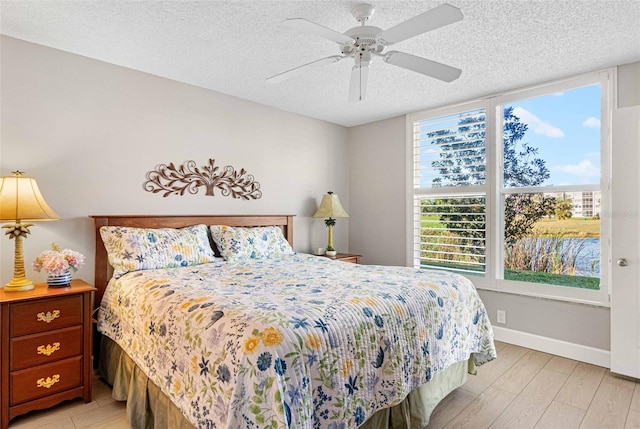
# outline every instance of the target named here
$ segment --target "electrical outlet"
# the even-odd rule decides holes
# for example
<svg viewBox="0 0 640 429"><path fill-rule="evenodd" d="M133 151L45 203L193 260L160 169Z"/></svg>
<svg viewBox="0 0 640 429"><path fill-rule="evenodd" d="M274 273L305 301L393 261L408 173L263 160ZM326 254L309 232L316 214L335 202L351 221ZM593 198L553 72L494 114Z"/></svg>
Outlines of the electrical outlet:
<svg viewBox="0 0 640 429"><path fill-rule="evenodd" d="M497 310L497 323L504 324L506 324L506 311L504 310Z"/></svg>

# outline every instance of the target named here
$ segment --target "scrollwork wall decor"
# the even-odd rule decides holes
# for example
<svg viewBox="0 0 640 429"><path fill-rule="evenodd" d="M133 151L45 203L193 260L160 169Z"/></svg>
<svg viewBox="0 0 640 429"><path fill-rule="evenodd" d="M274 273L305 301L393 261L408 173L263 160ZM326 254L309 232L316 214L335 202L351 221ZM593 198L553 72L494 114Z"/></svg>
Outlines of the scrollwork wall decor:
<svg viewBox="0 0 640 429"><path fill-rule="evenodd" d="M147 181L142 185L146 191L154 193L162 193L163 197L174 195L197 194L200 187L205 187L205 196L215 196L214 190L219 189L222 195L245 200L261 198L262 194L259 183L255 181L254 177L243 169L237 171L230 165L225 166L221 169L214 165L216 159L209 159L208 165L197 167L195 161L191 160L186 161L178 167L172 163L156 165L155 169L146 173Z"/></svg>

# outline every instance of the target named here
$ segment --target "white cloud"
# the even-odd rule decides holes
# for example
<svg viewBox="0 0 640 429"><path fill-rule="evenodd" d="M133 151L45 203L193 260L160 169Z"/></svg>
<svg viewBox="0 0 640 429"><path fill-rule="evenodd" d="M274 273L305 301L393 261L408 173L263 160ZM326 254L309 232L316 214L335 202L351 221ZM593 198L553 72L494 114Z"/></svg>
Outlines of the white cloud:
<svg viewBox="0 0 640 429"><path fill-rule="evenodd" d="M582 125L585 127L589 128L593 128L600 129L601 125L601 121L598 119L594 117L589 117L584 121Z"/></svg>
<svg viewBox="0 0 640 429"><path fill-rule="evenodd" d="M601 156L600 152L589 152L584 155L584 157L587 159L594 160L598 165L600 162Z"/></svg>
<svg viewBox="0 0 640 429"><path fill-rule="evenodd" d="M551 167L552 171L558 171L567 173L582 177L598 177L600 174L600 168L594 165L589 160L585 160L575 165L562 165Z"/></svg>
<svg viewBox="0 0 640 429"><path fill-rule="evenodd" d="M513 114L520 118L523 122L527 124L532 131L537 134L552 138L561 138L565 135L562 130L539 118L534 114L520 107L514 107Z"/></svg>

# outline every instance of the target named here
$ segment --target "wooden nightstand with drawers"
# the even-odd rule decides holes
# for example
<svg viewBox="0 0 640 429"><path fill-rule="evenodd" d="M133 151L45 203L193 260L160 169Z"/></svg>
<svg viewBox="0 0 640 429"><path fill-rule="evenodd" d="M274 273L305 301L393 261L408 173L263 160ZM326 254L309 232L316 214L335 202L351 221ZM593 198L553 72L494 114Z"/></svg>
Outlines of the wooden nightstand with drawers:
<svg viewBox="0 0 640 429"><path fill-rule="evenodd" d="M363 255L355 254L341 253L337 253L335 257L330 257L330 259L353 263L358 264L360 263L360 259Z"/></svg>
<svg viewBox="0 0 640 429"><path fill-rule="evenodd" d="M12 418L33 410L48 408L65 400L83 398L86 403L91 401L91 376L92 328L91 321L92 295L95 288L81 280L72 280L71 286L63 288L50 288L45 284L36 284L34 290L22 292L5 292L0 287L0 428L5 429Z"/></svg>

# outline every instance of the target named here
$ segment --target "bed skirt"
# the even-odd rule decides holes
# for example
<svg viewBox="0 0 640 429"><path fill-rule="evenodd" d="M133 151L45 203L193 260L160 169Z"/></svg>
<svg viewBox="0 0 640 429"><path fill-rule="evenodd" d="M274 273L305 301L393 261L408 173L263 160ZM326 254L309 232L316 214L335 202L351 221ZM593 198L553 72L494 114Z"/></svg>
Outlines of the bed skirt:
<svg viewBox="0 0 640 429"><path fill-rule="evenodd" d="M116 343L107 337L101 336L99 372L102 378L113 387L112 398L118 401L127 401L126 410L131 429L171 428L176 429L193 429L193 426L182 413L140 369L134 362ZM360 429L399 429L424 428L429 422L430 416L438 403L451 392L466 382L468 373L475 373L475 366L472 358L467 361L462 361L435 375L430 382L416 389L400 404L377 412L360 427Z"/></svg>

